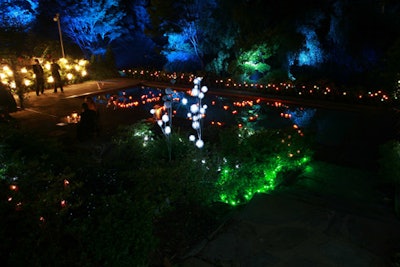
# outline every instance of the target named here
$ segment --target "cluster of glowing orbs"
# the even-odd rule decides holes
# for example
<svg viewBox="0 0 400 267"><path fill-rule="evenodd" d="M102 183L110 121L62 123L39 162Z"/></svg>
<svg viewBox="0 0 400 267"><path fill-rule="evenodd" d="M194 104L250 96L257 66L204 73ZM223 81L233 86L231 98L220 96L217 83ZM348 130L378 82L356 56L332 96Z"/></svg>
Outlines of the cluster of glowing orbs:
<svg viewBox="0 0 400 267"><path fill-rule="evenodd" d="M187 117L192 119L192 127L195 131L196 129L198 140L194 135L190 135L189 138L190 141L195 143L196 147L201 148L204 146L204 142L201 137L201 126L202 128L201 120L206 113L207 105L201 105L201 101L205 96L205 94L209 89L205 86L200 87L201 82L203 77L197 77L193 80L194 86L190 92L191 96L198 98L197 99L197 103L190 105L190 112L187 113ZM183 98L185 104L187 104L187 100Z"/></svg>
<svg viewBox="0 0 400 267"><path fill-rule="evenodd" d="M172 131L171 123L172 103L172 98L173 90L169 88L166 88L165 91L166 95L162 97L164 103L163 107L160 107L156 106L150 110L150 113L157 119L157 123L162 130L165 135L170 135ZM168 112L166 113L162 115L162 110L166 110Z"/></svg>

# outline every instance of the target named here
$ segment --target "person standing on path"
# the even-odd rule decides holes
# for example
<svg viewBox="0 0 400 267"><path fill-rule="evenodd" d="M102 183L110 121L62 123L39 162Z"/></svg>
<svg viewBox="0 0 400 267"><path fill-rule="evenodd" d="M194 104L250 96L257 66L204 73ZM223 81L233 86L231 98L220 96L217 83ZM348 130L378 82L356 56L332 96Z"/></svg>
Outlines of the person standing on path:
<svg viewBox="0 0 400 267"><path fill-rule="evenodd" d="M54 93L57 93L57 88L59 87L62 93L63 91L63 86L61 76L59 71L61 70L60 66L57 63L55 59L53 59L52 62L51 66L51 70L52 76L54 80Z"/></svg>
<svg viewBox="0 0 400 267"><path fill-rule="evenodd" d="M39 96L39 93L43 94L44 92L44 72L42 67L38 59L35 59L35 63L33 66L33 71L35 75L36 79L36 95Z"/></svg>

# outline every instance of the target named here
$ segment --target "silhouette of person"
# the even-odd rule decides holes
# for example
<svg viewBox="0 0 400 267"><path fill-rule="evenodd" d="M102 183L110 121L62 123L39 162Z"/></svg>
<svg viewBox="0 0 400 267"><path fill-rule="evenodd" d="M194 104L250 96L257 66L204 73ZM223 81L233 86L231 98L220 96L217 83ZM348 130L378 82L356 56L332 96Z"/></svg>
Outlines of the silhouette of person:
<svg viewBox="0 0 400 267"><path fill-rule="evenodd" d="M86 97L85 98L85 103L87 103L89 109L95 111L96 115L96 132L99 132L100 130L100 125L99 120L100 114L96 104L92 97L88 96Z"/></svg>
<svg viewBox="0 0 400 267"><path fill-rule="evenodd" d="M35 59L35 63L33 66L33 71L36 77L36 94L38 97L40 93L43 94L44 92L44 72L42 67L38 59Z"/></svg>
<svg viewBox="0 0 400 267"><path fill-rule="evenodd" d="M52 60L51 69L52 76L54 79L54 93L57 93L57 88L59 87L62 93L63 91L63 86L61 76L59 70L60 72L61 68L57 63L55 59Z"/></svg>
<svg viewBox="0 0 400 267"><path fill-rule="evenodd" d="M80 141L86 140L90 138L91 137L93 137L97 130L97 116L96 112L90 109L89 109L88 105L85 101L83 104L82 102L82 111L80 115L80 120L78 124L77 125L77 136Z"/></svg>
<svg viewBox="0 0 400 267"><path fill-rule="evenodd" d="M85 96L85 101L88 105L88 108L95 111L96 113L98 112L97 107L92 97L88 96L86 98Z"/></svg>

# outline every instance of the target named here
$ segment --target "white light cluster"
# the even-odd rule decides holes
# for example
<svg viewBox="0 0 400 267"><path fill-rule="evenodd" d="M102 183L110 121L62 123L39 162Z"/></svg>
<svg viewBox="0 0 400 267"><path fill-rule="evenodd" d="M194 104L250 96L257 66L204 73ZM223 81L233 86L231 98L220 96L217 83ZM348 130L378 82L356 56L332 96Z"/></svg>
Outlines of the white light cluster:
<svg viewBox="0 0 400 267"><path fill-rule="evenodd" d="M187 115L187 117L192 119L192 127L197 133L197 138L194 134L189 136L189 140L195 143L198 148L202 148L204 146L204 142L202 139L202 119L205 115L207 107L207 105L202 105L201 101L205 97L205 93L209 90L206 86L201 86L202 77L198 77L194 79L194 86L191 92L191 96L196 97L198 102L190 106L190 111ZM184 102L187 103L187 100Z"/></svg>
<svg viewBox="0 0 400 267"><path fill-rule="evenodd" d="M165 88L165 96L163 97L164 105L161 107L157 106L150 110L150 112L154 117L155 118L157 123L160 127L162 131L165 136L169 136L171 134L172 130L172 103L173 99L172 94L173 94L173 90L169 88Z"/></svg>

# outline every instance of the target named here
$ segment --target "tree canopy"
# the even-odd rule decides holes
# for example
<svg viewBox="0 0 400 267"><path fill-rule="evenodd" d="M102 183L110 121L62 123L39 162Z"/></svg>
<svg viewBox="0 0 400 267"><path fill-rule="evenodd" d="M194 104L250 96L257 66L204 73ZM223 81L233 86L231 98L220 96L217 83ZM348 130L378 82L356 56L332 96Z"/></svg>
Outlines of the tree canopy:
<svg viewBox="0 0 400 267"><path fill-rule="evenodd" d="M350 81L354 75L361 77L365 74L383 72L386 79L396 80L397 71L389 70L393 64L389 57L399 49L396 40L400 33L400 3L396 1L347 1L343 0L305 1L240 0L236 1L222 0L137 0L133 1L121 0L98 0L86 1L64 0L51 1L47 0L3 1L0 6L0 28L15 30L55 42L58 36L55 23L49 28L56 13L60 13L61 27L67 47L78 46L86 58L94 54L104 54L108 47L117 52L116 60L123 66L161 66L169 71L184 70L206 70L220 76L231 76L235 73L244 80L251 80L252 75L247 68L243 68L244 58L259 48L269 52L268 57L262 56L249 64L258 64L260 59L265 67L255 69L263 79L269 80L275 77L294 79L307 76L306 72L313 69L332 79L336 79L345 83ZM359 78L357 82L370 83Z"/></svg>

